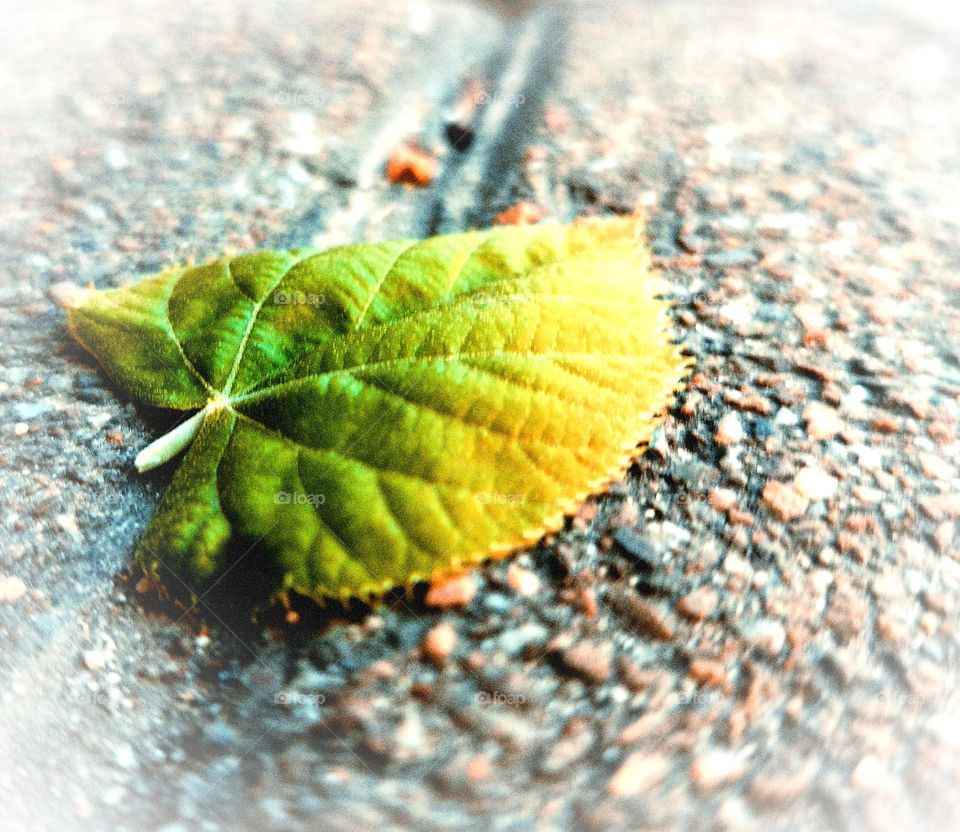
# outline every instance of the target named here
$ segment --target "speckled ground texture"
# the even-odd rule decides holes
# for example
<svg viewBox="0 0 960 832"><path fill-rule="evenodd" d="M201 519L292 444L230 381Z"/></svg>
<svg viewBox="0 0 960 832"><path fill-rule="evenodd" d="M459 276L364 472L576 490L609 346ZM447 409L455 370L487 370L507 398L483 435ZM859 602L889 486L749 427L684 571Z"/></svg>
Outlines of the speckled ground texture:
<svg viewBox="0 0 960 832"><path fill-rule="evenodd" d="M620 3L545 7L508 18L498 8L435 3L58 3L44 0L3 10L0 190L0 825L6 830L682 830L943 830L955 828L960 805L957 606L960 599L960 245L960 25L922 5L855 2ZM696 371L653 446L608 495L588 502L563 532L513 559L476 570L466 606L428 606L422 588L377 610L303 610L297 626L271 611L252 624L228 591L184 613L139 590L128 559L171 470L137 476L131 459L172 417L138 411L115 395L68 336L48 288L62 281L114 286L180 260L232 250L407 236L481 225L522 199L558 218L646 210L657 263L676 288L677 332L697 358ZM438 155L440 176L426 189L388 184L383 161L408 139ZM464 131L444 123L471 78L476 115Z"/></svg>

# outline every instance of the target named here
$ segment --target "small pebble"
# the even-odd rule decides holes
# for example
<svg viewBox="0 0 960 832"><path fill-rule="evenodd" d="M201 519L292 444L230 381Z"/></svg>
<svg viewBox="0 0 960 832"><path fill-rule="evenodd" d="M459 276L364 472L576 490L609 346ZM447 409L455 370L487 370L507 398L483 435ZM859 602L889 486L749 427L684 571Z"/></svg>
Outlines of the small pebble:
<svg viewBox="0 0 960 832"><path fill-rule="evenodd" d="M662 782L669 772L669 763L666 757L638 750L627 757L614 774L608 784L608 793L614 797L632 797L648 792Z"/></svg>
<svg viewBox="0 0 960 832"><path fill-rule="evenodd" d="M712 253L705 255L703 261L708 267L717 269L741 267L753 265L757 263L757 258L756 254L753 250L744 248L736 248Z"/></svg>
<svg viewBox="0 0 960 832"><path fill-rule="evenodd" d="M613 534L613 541L624 552L634 558L640 567L647 570L652 570L658 565L659 559L652 543L631 528L618 528Z"/></svg>
<svg viewBox="0 0 960 832"><path fill-rule="evenodd" d="M23 597L27 590L25 583L19 577L13 576L0 575L0 602L11 602L16 601Z"/></svg>
<svg viewBox="0 0 960 832"><path fill-rule="evenodd" d="M673 638L675 630L674 626L667 614L658 607L644 601L631 592L613 586L606 594L604 599L609 607L618 615L628 620L640 635L660 641L668 641Z"/></svg>
<svg viewBox="0 0 960 832"><path fill-rule="evenodd" d="M791 485L774 480L770 480L765 485L762 496L763 500L777 518L783 521L788 521L802 516L806 511L809 505L809 499L800 493Z"/></svg>
<svg viewBox="0 0 960 832"><path fill-rule="evenodd" d="M422 646L424 655L430 660L438 664L444 664L454 650L457 640L457 633L453 626L444 622L436 625L429 630L423 639Z"/></svg>
<svg viewBox="0 0 960 832"><path fill-rule="evenodd" d="M750 563L743 557L733 552L727 554L723 561L723 570L729 574L744 577L750 570Z"/></svg>
<svg viewBox="0 0 960 832"><path fill-rule="evenodd" d="M595 618L599 610L595 594L589 587L582 587L577 594L577 601L582 611L587 618Z"/></svg>
<svg viewBox="0 0 960 832"><path fill-rule="evenodd" d="M708 496L708 504L717 511L726 511L732 507L737 501L737 493L733 489L725 488L716 488L711 490Z"/></svg>
<svg viewBox="0 0 960 832"><path fill-rule="evenodd" d="M399 184L409 184L421 187L430 184L436 175L437 167L437 159L431 154L419 148L407 145L399 148L392 154L387 163L386 170L387 177L391 182Z"/></svg>
<svg viewBox="0 0 960 832"><path fill-rule="evenodd" d="M794 480L793 487L800 495L812 501L825 500L834 496L838 488L838 480L828 474L820 467L811 465L805 467L799 471Z"/></svg>
<svg viewBox="0 0 960 832"><path fill-rule="evenodd" d="M570 672L591 682L598 683L605 681L611 674L611 649L609 644L582 641L563 651L561 655L562 664Z"/></svg>
<svg viewBox="0 0 960 832"><path fill-rule="evenodd" d="M436 579L431 585L424 599L427 606L439 608L447 608L468 605L476 595L477 587L474 578L468 574Z"/></svg>
<svg viewBox="0 0 960 832"><path fill-rule="evenodd" d="M92 672L100 671L106 666L107 660L106 656L103 651L96 649L90 649L83 652L83 662L86 668Z"/></svg>
<svg viewBox="0 0 960 832"><path fill-rule="evenodd" d="M772 657L778 656L784 647L786 640L786 634L784 626L778 621L773 619L760 619L745 626L743 632L744 637L748 639L754 647Z"/></svg>
<svg viewBox="0 0 960 832"><path fill-rule="evenodd" d="M479 755L474 757L467 763L466 770L467 777L474 782L481 782L488 779L491 775L493 771L493 766L490 758L484 755Z"/></svg>
<svg viewBox="0 0 960 832"><path fill-rule="evenodd" d="M793 411L787 408L780 408L777 413L774 420L775 424L780 426L789 427L795 426L800 421Z"/></svg>
<svg viewBox="0 0 960 832"><path fill-rule="evenodd" d="M934 533L934 540L938 548L941 552L945 552L951 547L956 530L954 522L946 521L938 525Z"/></svg>
<svg viewBox="0 0 960 832"><path fill-rule="evenodd" d="M960 517L960 493L948 493L923 497L918 502L923 513L933 520L938 521L948 518L956 519Z"/></svg>
<svg viewBox="0 0 960 832"><path fill-rule="evenodd" d="M928 453L921 453L919 456L920 465L925 475L930 479L949 480L953 478L955 474L954 468L940 456Z"/></svg>
<svg viewBox="0 0 960 832"><path fill-rule="evenodd" d="M742 775L745 769L743 762L731 751L720 749L716 749L707 752L696 759L690 768L690 776L694 783L702 790L711 791L738 780Z"/></svg>
<svg viewBox="0 0 960 832"><path fill-rule="evenodd" d="M836 410L819 402L812 402L803 410L803 417L806 424L807 432L810 438L817 440L831 439L844 429L844 423Z"/></svg>
<svg viewBox="0 0 960 832"><path fill-rule="evenodd" d="M691 664L688 671L689 677L700 685L722 688L726 685L728 680L725 666L722 662L708 659L695 659Z"/></svg>
<svg viewBox="0 0 960 832"><path fill-rule="evenodd" d="M757 775L750 785L748 793L750 800L760 808L773 805L778 806L788 805L805 793L811 785L816 767L808 765L798 770L786 773L778 770L764 771Z"/></svg>
<svg viewBox="0 0 960 832"><path fill-rule="evenodd" d="M876 621L876 630L879 636L889 643L895 645L901 645L906 643L910 632L910 625L903 614L893 611L885 611L878 615Z"/></svg>
<svg viewBox="0 0 960 832"><path fill-rule="evenodd" d="M66 534L76 542L79 542L83 539L77 523L75 514L71 512L56 515L54 519L58 527L63 530Z"/></svg>
<svg viewBox="0 0 960 832"><path fill-rule="evenodd" d="M744 439L745 433L738 414L733 412L729 412L721 418L714 436L715 441L721 446L726 447L738 444Z"/></svg>
<svg viewBox="0 0 960 832"><path fill-rule="evenodd" d="M693 621L700 621L710 616L716 608L718 603L718 594L710 585L704 585L683 597L677 604L677 612L683 617Z"/></svg>
<svg viewBox="0 0 960 832"><path fill-rule="evenodd" d="M540 587L540 581L536 574L516 564L512 564L508 567L507 574L507 582L512 589L518 594L522 596L531 596L537 593Z"/></svg>
<svg viewBox="0 0 960 832"><path fill-rule="evenodd" d="M877 488L869 486L858 485L853 488L852 493L853 497L858 501L866 505L874 505L881 502L884 497L884 492Z"/></svg>

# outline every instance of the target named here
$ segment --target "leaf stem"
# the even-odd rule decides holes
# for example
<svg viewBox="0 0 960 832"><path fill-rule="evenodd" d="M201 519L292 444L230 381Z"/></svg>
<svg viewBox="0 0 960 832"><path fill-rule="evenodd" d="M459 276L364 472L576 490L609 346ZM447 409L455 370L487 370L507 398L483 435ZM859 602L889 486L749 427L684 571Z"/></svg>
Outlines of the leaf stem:
<svg viewBox="0 0 960 832"><path fill-rule="evenodd" d="M142 450L135 459L135 466L140 473L150 470L161 465L183 451L192 441L197 434L206 416L216 406L212 400L202 409L170 431L157 439Z"/></svg>

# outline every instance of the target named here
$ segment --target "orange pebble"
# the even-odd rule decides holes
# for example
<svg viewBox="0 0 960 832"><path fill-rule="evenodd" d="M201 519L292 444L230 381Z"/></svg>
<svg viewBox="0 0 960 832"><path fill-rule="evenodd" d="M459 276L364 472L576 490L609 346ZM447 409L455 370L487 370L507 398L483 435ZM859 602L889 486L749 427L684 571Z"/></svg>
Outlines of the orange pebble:
<svg viewBox="0 0 960 832"><path fill-rule="evenodd" d="M399 184L410 184L422 187L430 184L436 175L437 161L434 156L419 148L408 145L399 148L392 154L387 163L386 170L387 177L391 182Z"/></svg>
<svg viewBox="0 0 960 832"><path fill-rule="evenodd" d="M471 575L467 574L435 579L431 585L425 597L425 604L431 607L446 608L466 605L471 602L477 591L477 586Z"/></svg>
<svg viewBox="0 0 960 832"><path fill-rule="evenodd" d="M535 224L544 218L545 213L541 207L531 202L526 201L522 201L500 213L495 219L496 224L505 225L522 225Z"/></svg>

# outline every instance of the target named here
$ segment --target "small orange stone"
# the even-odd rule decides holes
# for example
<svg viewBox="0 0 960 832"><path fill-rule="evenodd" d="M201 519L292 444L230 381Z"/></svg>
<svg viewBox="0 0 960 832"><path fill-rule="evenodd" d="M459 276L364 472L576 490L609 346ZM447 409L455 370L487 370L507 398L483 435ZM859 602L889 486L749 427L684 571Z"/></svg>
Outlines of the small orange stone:
<svg viewBox="0 0 960 832"><path fill-rule="evenodd" d="M815 440L830 440L843 429L844 425L839 413L834 409L819 402L812 402L804 409L803 416L806 423L808 436Z"/></svg>
<svg viewBox="0 0 960 832"><path fill-rule="evenodd" d="M437 165L436 157L417 147L407 145L399 148L392 154L387 163L386 174L390 181L397 184L410 184L422 187L431 183L435 177Z"/></svg>
<svg viewBox="0 0 960 832"><path fill-rule="evenodd" d="M754 515L748 512L740 510L735 507L731 507L727 513L728 522L732 525L737 525L750 526L754 524L755 520Z"/></svg>
<svg viewBox="0 0 960 832"><path fill-rule="evenodd" d="M477 782L485 780L489 778L492 772L492 764L490 758L484 755L478 755L470 760L466 768L466 773L470 780Z"/></svg>
<svg viewBox="0 0 960 832"><path fill-rule="evenodd" d="M717 592L710 586L704 585L680 599L677 605L677 612L686 619L694 621L700 621L711 615L716 608L719 600Z"/></svg>
<svg viewBox="0 0 960 832"><path fill-rule="evenodd" d="M794 489L791 485L774 480L770 480L765 485L762 496L764 502L779 520L788 521L801 516L805 513L809 505L809 500Z"/></svg>
<svg viewBox="0 0 960 832"><path fill-rule="evenodd" d="M544 219L545 213L542 208L534 203L527 201L521 201L500 213L495 219L495 223L501 225L525 225L534 224Z"/></svg>
<svg viewBox="0 0 960 832"><path fill-rule="evenodd" d="M900 429L901 425L899 420L895 417L886 413L878 413L874 419L872 427L876 431L880 433L890 434L897 433Z"/></svg>
<svg viewBox="0 0 960 832"><path fill-rule="evenodd" d="M472 575L467 574L436 579L431 585L425 597L425 605L432 607L445 608L468 605L476 595L477 587Z"/></svg>
<svg viewBox="0 0 960 832"><path fill-rule="evenodd" d="M727 683L727 676L726 669L722 662L708 659L696 659L691 663L688 672L689 677L702 686L724 687Z"/></svg>
<svg viewBox="0 0 960 832"><path fill-rule="evenodd" d="M714 488L708 495L707 501L711 508L720 511L725 511L731 508L735 503L737 499L737 494L734 490L727 488Z"/></svg>
<svg viewBox="0 0 960 832"><path fill-rule="evenodd" d="M588 618L595 618L598 613L598 606L594 592L588 586L580 589L578 596L579 605L584 614Z"/></svg>
<svg viewBox="0 0 960 832"><path fill-rule="evenodd" d="M456 645L457 637L455 629L448 623L439 623L430 629L424 637L422 645L423 652L426 657L437 664L443 664L452 653Z"/></svg>

